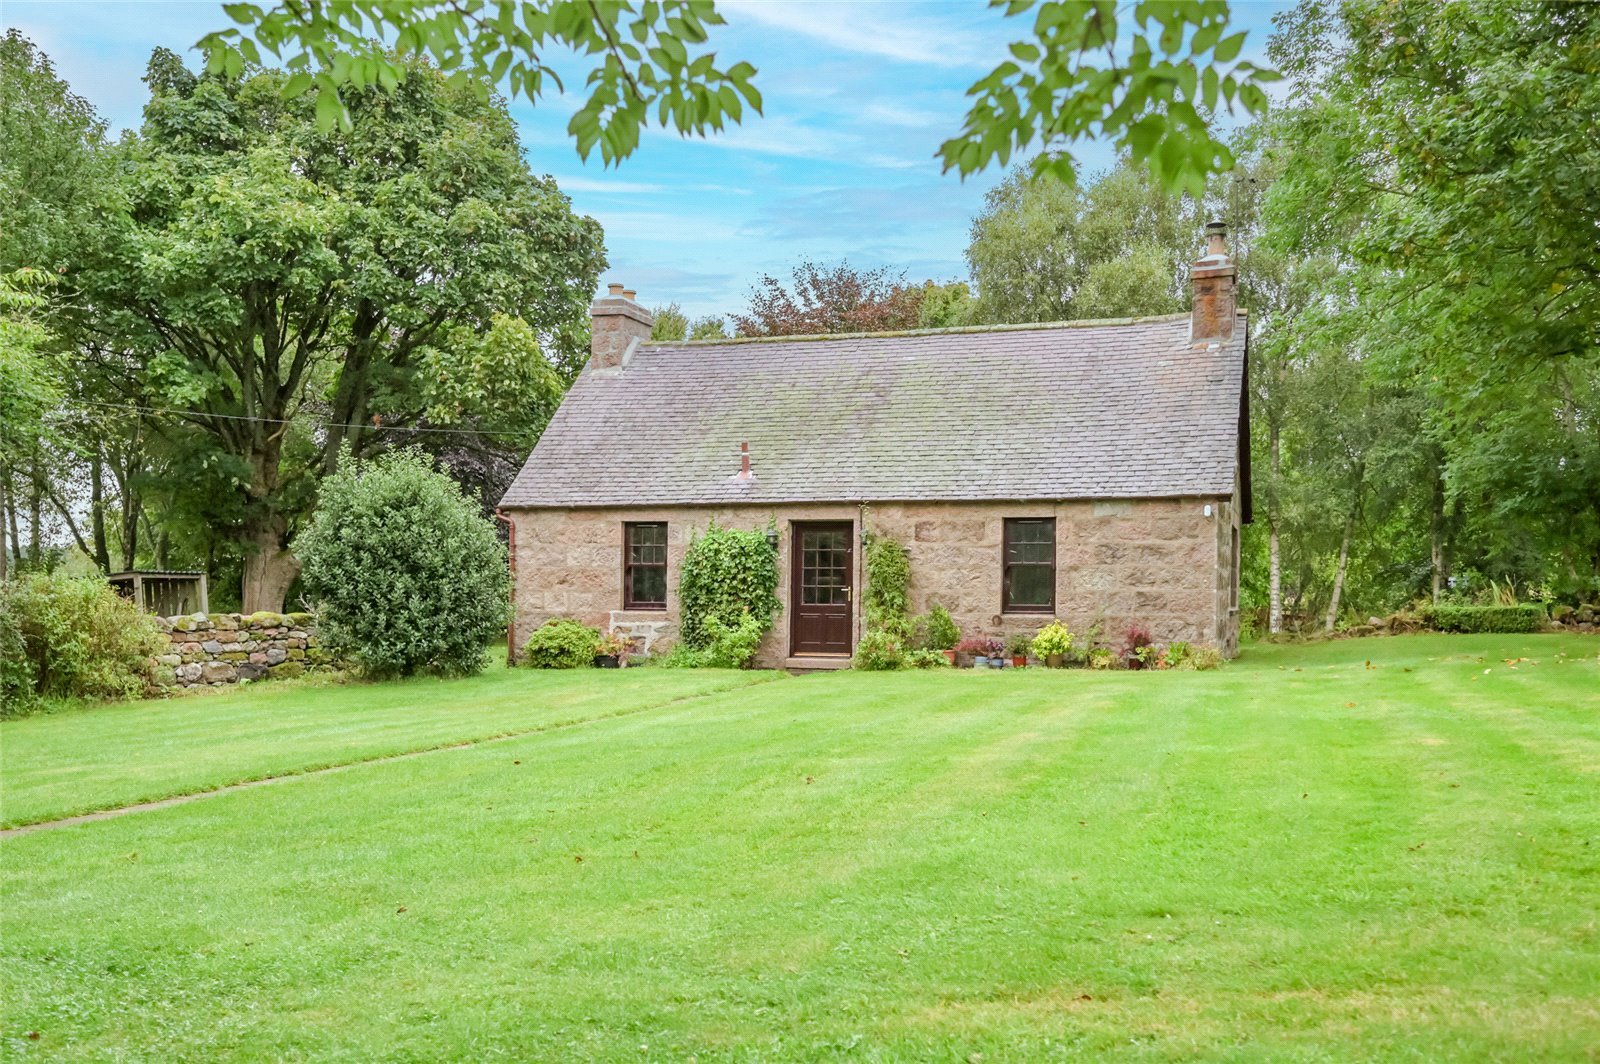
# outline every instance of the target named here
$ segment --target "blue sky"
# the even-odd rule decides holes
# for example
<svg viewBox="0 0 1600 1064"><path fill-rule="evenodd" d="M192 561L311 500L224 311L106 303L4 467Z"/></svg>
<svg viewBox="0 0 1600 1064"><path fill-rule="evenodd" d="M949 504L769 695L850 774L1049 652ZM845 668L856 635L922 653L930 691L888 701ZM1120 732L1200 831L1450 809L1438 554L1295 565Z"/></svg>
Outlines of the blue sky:
<svg viewBox="0 0 1600 1064"><path fill-rule="evenodd" d="M555 176L579 210L604 224L610 267L601 280L627 283L647 305L676 301L692 314L727 313L742 306L751 283L764 271L781 276L802 257L903 270L914 280L964 278L968 223L1001 173L994 171L963 181L941 173L932 153L962 122L965 89L1004 57L1006 43L1024 37L1027 26L975 0L722 0L729 25L716 31L712 43L724 60L745 59L756 65L766 113L707 141L648 132L635 156L612 169L580 161L564 130L578 99L548 98L535 107L520 98L511 104L532 167ZM215 0L123 0L0 0L0 19L19 28L54 58L60 72L116 128L136 126L147 95L140 78L151 49L164 45L182 53L204 33L230 24ZM1286 3L1234 3L1234 21L1250 32L1244 57L1261 61L1271 16ZM1110 164L1110 151L1099 145L1085 145L1078 154L1088 173Z"/></svg>

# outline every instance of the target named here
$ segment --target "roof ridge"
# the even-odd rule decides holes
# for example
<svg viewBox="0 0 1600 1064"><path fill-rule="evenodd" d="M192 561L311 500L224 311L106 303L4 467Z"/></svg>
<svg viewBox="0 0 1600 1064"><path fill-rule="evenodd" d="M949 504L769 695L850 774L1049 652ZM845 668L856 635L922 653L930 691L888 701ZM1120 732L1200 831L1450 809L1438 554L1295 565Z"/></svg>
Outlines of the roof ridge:
<svg viewBox="0 0 1600 1064"><path fill-rule="evenodd" d="M1172 314L1132 317L1072 320L1068 321L985 325L846 333L801 334L781 336L736 337L717 339L650 341L640 346L657 347L720 346L740 344L774 343L888 338L1038 331L1175 322L1189 320L1191 313L1186 311ZM1243 317L1246 312L1241 309L1236 313Z"/></svg>

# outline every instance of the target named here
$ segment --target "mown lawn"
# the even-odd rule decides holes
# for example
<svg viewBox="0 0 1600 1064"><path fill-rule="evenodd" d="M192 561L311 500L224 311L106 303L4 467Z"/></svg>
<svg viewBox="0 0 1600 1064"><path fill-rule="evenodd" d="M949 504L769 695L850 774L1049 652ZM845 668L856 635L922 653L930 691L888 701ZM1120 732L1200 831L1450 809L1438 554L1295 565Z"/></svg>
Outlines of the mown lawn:
<svg viewBox="0 0 1600 1064"><path fill-rule="evenodd" d="M668 702L773 679L772 674L643 670L589 671L580 684L564 673L505 669L501 663L482 676L454 681L421 678L404 682L331 686L272 683L142 702L82 707L64 713L26 718L0 725L0 827L11 827L237 783L498 736L539 730L657 707Z"/></svg>
<svg viewBox="0 0 1600 1064"><path fill-rule="evenodd" d="M520 703L526 719L595 719L499 742L364 766L0 842L0 1054L24 1060L1186 1060L1235 1061L1594 1060L1600 1028L1600 639L1533 637L1414 637L1260 649L1211 674L833 674L699 694L647 690L673 673L625 673L636 712L588 699L618 676L509 673L394 695L399 740L410 712L428 729L450 708L494 735ZM164 746L162 710L178 712L187 749L204 758L205 707L221 737L241 695L156 706L118 754L146 793L193 787L196 775ZM76 752L117 746L93 712L0 724L9 818L14 734L61 752L65 775ZM374 687L272 692L336 741L338 722L309 708L321 699L401 691ZM214 778L262 773L277 744L250 742ZM21 793L42 810L50 771L34 761Z"/></svg>

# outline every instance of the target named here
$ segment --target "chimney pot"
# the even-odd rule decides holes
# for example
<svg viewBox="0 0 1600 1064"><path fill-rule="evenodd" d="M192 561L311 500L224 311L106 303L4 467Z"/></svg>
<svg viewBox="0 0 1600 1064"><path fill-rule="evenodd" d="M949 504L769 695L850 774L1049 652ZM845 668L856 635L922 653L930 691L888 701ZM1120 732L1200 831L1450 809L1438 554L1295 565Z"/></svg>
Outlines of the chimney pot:
<svg viewBox="0 0 1600 1064"><path fill-rule="evenodd" d="M637 290L626 289L621 293L624 297L630 300L635 300L637 296Z"/></svg>
<svg viewBox="0 0 1600 1064"><path fill-rule="evenodd" d="M741 441L740 448L740 470L729 480L738 481L749 481L755 479L751 466L749 452L749 445L747 441Z"/></svg>
<svg viewBox="0 0 1600 1064"><path fill-rule="evenodd" d="M1224 256L1228 254L1227 239L1227 226L1225 222L1219 221L1214 221L1207 224L1206 229L1207 246L1206 251L1206 256L1219 255Z"/></svg>
<svg viewBox="0 0 1600 1064"><path fill-rule="evenodd" d="M1232 339L1235 327L1237 269L1229 257L1226 237L1227 227L1223 221L1213 221L1205 227L1206 243L1205 254L1191 266L1192 307L1191 312L1191 344L1224 343Z"/></svg>
<svg viewBox="0 0 1600 1064"><path fill-rule="evenodd" d="M623 294L625 286L621 283L608 283L609 295L613 297L619 296Z"/></svg>

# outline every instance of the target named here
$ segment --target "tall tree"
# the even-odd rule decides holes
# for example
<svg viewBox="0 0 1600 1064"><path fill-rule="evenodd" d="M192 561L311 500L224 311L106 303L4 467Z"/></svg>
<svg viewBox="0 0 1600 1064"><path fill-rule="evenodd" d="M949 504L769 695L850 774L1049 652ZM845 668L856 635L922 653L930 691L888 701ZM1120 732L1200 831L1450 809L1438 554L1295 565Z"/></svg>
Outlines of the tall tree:
<svg viewBox="0 0 1600 1064"><path fill-rule="evenodd" d="M298 568L287 545L323 477L347 450L364 457L408 441L430 427L498 428L529 439L580 362L586 339L586 307L604 262L599 225L575 215L554 182L529 172L503 103L451 85L438 72L417 64L393 91L347 90L354 123L348 132L321 132L311 102L286 91L289 75L270 70L194 75L171 52L157 51L146 73L152 96L141 131L116 149L120 207L90 236L71 278L85 306L73 323L100 372L129 391L148 388L171 414L186 466L199 461L225 489L195 507L229 533L243 554L242 608L279 609Z"/></svg>
<svg viewBox="0 0 1600 1064"><path fill-rule="evenodd" d="M792 287L767 274L752 289L746 311L731 316L737 333L742 336L774 336L806 334L867 332L915 328L925 289L907 283L903 274L893 274L886 268L862 270L843 262L830 266L804 259L792 269Z"/></svg>
<svg viewBox="0 0 1600 1064"><path fill-rule="evenodd" d="M40 562L44 539L41 528L51 500L75 456L84 411L62 409L73 381L67 349L55 328L51 307L62 295L56 272L69 261L76 236L88 225L103 188L104 169L100 154L106 128L87 101L71 91L48 57L13 28L0 39L0 257L0 524L6 527L13 550L21 550L19 510L27 515L29 561Z"/></svg>
<svg viewBox="0 0 1600 1064"><path fill-rule="evenodd" d="M1447 4L1306 1L1280 21L1272 58L1293 77L1289 106L1280 117L1288 161L1270 211L1281 242L1336 252L1361 313L1370 360L1386 374L1411 378L1427 397L1423 441L1434 451L1425 523L1433 595L1443 594L1451 574L1558 583L1580 595L1600 588L1600 242L1600 13L1593 5L1462 0ZM1311 325L1324 330L1344 327L1327 318Z"/></svg>
<svg viewBox="0 0 1600 1064"><path fill-rule="evenodd" d="M1166 193L1146 175L1125 162L1084 186L1072 186L1048 176L1036 178L1028 166L1018 166L986 196L985 208L972 223L967 257L978 296L973 318L986 324L1157 314L1178 311L1186 305L1185 266L1199 252L1201 220L1193 201Z"/></svg>

